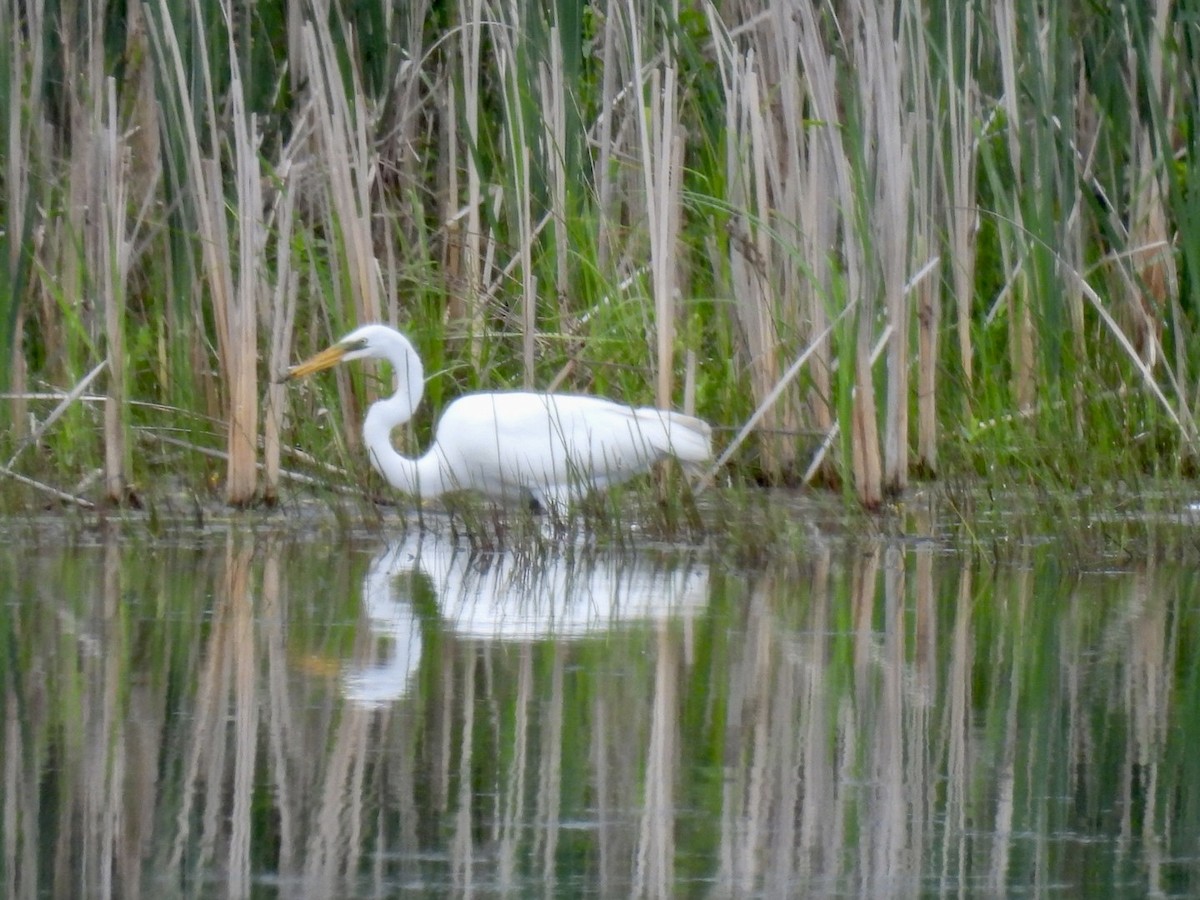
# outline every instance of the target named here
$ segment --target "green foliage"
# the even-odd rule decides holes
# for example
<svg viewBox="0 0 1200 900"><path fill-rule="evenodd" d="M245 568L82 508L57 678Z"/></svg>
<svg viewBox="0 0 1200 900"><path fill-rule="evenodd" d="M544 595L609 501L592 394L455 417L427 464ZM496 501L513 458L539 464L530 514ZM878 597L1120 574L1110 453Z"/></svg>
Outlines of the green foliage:
<svg viewBox="0 0 1200 900"><path fill-rule="evenodd" d="M735 476L796 482L828 435L827 407L839 432L826 471L852 495L855 444L849 422L860 328L873 344L888 326L883 242L902 233L907 277L940 256L936 421L949 476L1049 478L1066 485L1113 477L1172 477L1189 472L1200 452L1194 426L1200 238L1195 11L1178 7L898 2L883 47L899 34L900 135L884 131L886 76L872 40L874 20L825 6L806 19L770 3L742 17L733 9L533 2L486 7L479 22L460 19L471 4L334 4L323 21L305 4L262 3L236 9L176 2L133 8L81 0L1 23L0 114L9 134L0 247L0 356L10 360L20 324L28 382L65 390L103 357L100 275L81 264L101 239L90 151L101 101L112 77L129 182L126 219L132 250L123 311L137 478L195 468L184 480L207 490L219 464L157 439L182 433L200 451L221 448L229 389L204 220L214 220L231 279L246 276L237 230L251 211L240 208L233 90L238 72L266 208L250 265L260 306L260 383L279 375L265 370L278 284L296 278L295 357L317 349L359 322L365 283L379 289L381 315L411 332L432 377L409 443L423 447L438 410L462 391L523 384L525 287L535 284L533 383L652 402L659 323L648 214L652 201L679 221L668 268L674 291L674 402L683 399L683 358L697 354L696 411L732 435L764 399L756 365L778 377L844 309L829 345L830 397L818 397L811 363L777 403L779 416L733 458ZM289 388L284 442L362 473L346 429L377 384L355 374L314 387ZM103 457L94 411L72 411L44 442L54 453L38 474L54 484L75 483ZM643 156L642 132L660 113L648 79L672 73L678 85L671 127L682 141L678 197L654 194L671 161ZM957 157L969 159L973 251L968 296L954 297L949 183ZM905 217L890 222L880 160L910 160ZM295 189L291 274L280 261L281 195ZM198 202L196 165L214 173L209 209ZM882 399L889 384L882 361L869 374ZM954 139L944 125L958 109L967 132ZM830 64L830 98L819 95L822 59ZM966 350L954 331L965 314ZM914 390L894 401L918 408Z"/></svg>

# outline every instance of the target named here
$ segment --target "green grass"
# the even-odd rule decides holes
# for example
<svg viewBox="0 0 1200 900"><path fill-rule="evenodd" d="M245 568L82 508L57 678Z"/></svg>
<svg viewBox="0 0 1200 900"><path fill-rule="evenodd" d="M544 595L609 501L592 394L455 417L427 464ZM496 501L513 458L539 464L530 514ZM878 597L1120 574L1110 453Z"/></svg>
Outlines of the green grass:
<svg viewBox="0 0 1200 900"><path fill-rule="evenodd" d="M85 211L105 195L94 179L108 77L113 78L127 207L112 217L132 240L128 272L117 269L124 356L128 484L149 503L178 492L217 502L228 464L203 452L226 449L235 368L218 327L228 314L213 285L256 283L260 397L271 377L269 347L290 290L296 299L291 359L321 347L369 315L397 323L412 335L431 375L425 407L402 444L425 447L438 410L466 390L549 384L652 404L659 367L668 366L670 405L683 404L686 355L696 354L696 412L717 426L718 444L730 439L831 321L839 323L727 465L733 482L796 485L828 442L817 480L871 505L881 472L902 497L908 473L993 486L1040 483L1065 490L1115 480L1155 489L1192 476L1196 464L1197 240L1194 89L1200 82L1188 13L1160 3L1120 14L1018 0L969 6L898 0L894 20L849 7L798 18L770 1L748 22L688 8L676 23L656 6L632 23L623 7L499 7L462 22L463 6L431 6L427 18L356 11L312 23L298 4L260 3L240 21L193 20L182 6L147 7L145 20L127 21L88 1L57 7L1 49L0 114L7 120L6 223L0 238L0 352L21 364L0 366L12 427L0 430L2 462L56 403L28 395L69 389L107 354L95 264L120 243ZM284 392L283 462L334 488L364 484L356 431L364 404L389 386L341 374ZM79 403L12 463L16 474L100 502L105 462L99 403ZM934 258L936 362L917 355L917 303L901 287ZM932 404L936 470L915 455L919 406ZM101 38L72 57L58 39L94 16ZM30 510L50 496L9 481L4 511ZM246 174L260 178L263 222L254 228L247 202ZM294 461L287 447L337 465L336 473ZM683 136L677 159L653 141L670 132ZM653 91L675 80L674 103ZM921 372L934 393L918 399ZM649 233L653 217L668 245Z"/></svg>

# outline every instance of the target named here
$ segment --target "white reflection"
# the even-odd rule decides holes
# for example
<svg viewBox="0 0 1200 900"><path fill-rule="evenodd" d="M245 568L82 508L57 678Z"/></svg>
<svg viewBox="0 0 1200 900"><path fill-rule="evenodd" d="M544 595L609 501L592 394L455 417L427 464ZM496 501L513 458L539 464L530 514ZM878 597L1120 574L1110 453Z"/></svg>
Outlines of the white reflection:
<svg viewBox="0 0 1200 900"><path fill-rule="evenodd" d="M425 575L434 591L442 631L459 639L525 642L547 639L570 640L631 624L694 615L708 600L708 568L681 554L609 553L572 547L558 554L509 551L475 552L437 532L418 532L382 549L373 560L363 581L363 602L372 634L386 642L386 657L378 663L352 666L344 676L345 696L353 703L368 707L380 707L405 695L419 666L422 647L421 616L414 604L414 574Z"/></svg>

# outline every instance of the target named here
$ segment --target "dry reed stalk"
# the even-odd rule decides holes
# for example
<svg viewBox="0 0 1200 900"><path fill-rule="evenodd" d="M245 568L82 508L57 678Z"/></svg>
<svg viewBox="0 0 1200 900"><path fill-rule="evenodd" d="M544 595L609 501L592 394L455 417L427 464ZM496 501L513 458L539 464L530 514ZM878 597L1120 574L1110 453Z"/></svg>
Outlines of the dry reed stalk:
<svg viewBox="0 0 1200 900"><path fill-rule="evenodd" d="M263 203L258 157L257 117L247 112L236 54L230 54L231 74L230 88L234 137L233 148L236 189L239 257L236 288L227 317L229 355L224 366L229 392L229 407L227 441L229 456L226 485L226 501L232 505L247 505L257 498L258 390L257 353L259 309L265 245ZM230 23L230 41L233 46L234 34Z"/></svg>
<svg viewBox="0 0 1200 900"><path fill-rule="evenodd" d="M23 291L27 271L26 238L32 231L31 186L31 162L38 153L38 139L43 118L44 46L40 36L50 33L45 24L45 3L41 0L24 5L22 18L31 40L23 40L18 34L17 7L6 4L0 11L0 38L4 43L11 66L0 82L8 90L4 100L7 110L4 170L4 236L2 240L7 249L5 285L0 294L7 302L5 327L12 326L9 356L1 363L8 368L7 378L12 394L9 404L9 426L16 440L28 435L29 410L24 397L28 390L28 372L23 343L25 319Z"/></svg>
<svg viewBox="0 0 1200 900"><path fill-rule="evenodd" d="M860 501L866 509L877 509L882 502L882 462L879 450L877 410L873 381L870 374L869 349L870 329L860 317L855 352L855 392L852 402L851 440L854 483Z"/></svg>
<svg viewBox="0 0 1200 900"><path fill-rule="evenodd" d="M441 199L440 219L444 233L444 242L442 250L442 276L447 288L445 321L453 327L467 320L470 307L466 278L466 244L462 221L467 211L460 207L460 170L463 164L459 161L460 119L456 88L449 79L444 95L439 136L441 157L447 161L439 176L439 187L444 187Z"/></svg>
<svg viewBox="0 0 1200 900"><path fill-rule="evenodd" d="M625 57L617 52L625 32L621 25L623 6L619 3L610 3L604 19L600 113L595 125L596 164L593 177L596 185L598 205L597 265L600 272L605 275L609 273L616 235L614 225L619 219L619 202L614 161L620 157L617 137L624 129L613 127L625 88L618 91L618 84L625 81L618 76L619 64Z"/></svg>
<svg viewBox="0 0 1200 900"><path fill-rule="evenodd" d="M1125 299L1127 328L1143 359L1153 368L1157 360L1155 352L1161 342L1165 318L1178 296L1178 281L1168 223L1169 218L1165 198L1162 150L1153 139L1154 121L1142 121L1142 104L1133 101L1129 105L1134 143L1129 182L1132 187L1129 240L1133 249L1148 248L1135 263L1136 276ZM1174 122L1175 81L1166 77L1164 55L1172 4L1163 0L1157 0L1147 46L1145 91L1153 100L1152 116L1160 116L1163 122ZM1132 83L1129 88L1131 97L1137 97L1142 69L1135 56L1136 43L1130 34L1129 67ZM1188 384L1186 347L1179 346L1176 354L1177 382ZM1182 341L1182 329L1176 329L1176 341Z"/></svg>
<svg viewBox="0 0 1200 900"><path fill-rule="evenodd" d="M529 51L526 47L528 24L523 17L523 9L515 4L498 4L490 31L500 74L506 157L511 168L509 186L515 223L516 253L513 258L519 269L523 384L528 389L535 385L537 320L537 282L533 267L533 254L536 231L533 224L533 148L526 130L525 87L523 80L523 66Z"/></svg>
<svg viewBox="0 0 1200 900"><path fill-rule="evenodd" d="M480 172L479 133L481 62L481 48L483 32L483 0L459 0L459 11L461 23L459 47L462 51L463 123L466 129L467 151L465 161L467 179L466 222L463 238L463 274L470 347L470 362L477 367L482 357L485 310L481 292L486 270L483 265L482 180ZM454 88L451 82L447 89L452 93Z"/></svg>
<svg viewBox="0 0 1200 900"><path fill-rule="evenodd" d="M326 19L319 16L315 22L306 22L302 29L306 66L312 80L313 111L328 184L328 194L336 222L355 315L359 323L382 321L378 264L374 254L371 221L371 192L376 160L367 140L367 118L371 106L364 95L358 70L351 65L349 86L344 83L337 51Z"/></svg>
<svg viewBox="0 0 1200 900"><path fill-rule="evenodd" d="M888 348L882 472L885 489L896 494L906 488L908 475L909 332L911 314L905 287L909 257L909 236L913 226L909 203L912 168L912 128L902 120L908 102L902 88L911 86L918 94L929 76L921 69L904 71L902 47L892 37L895 6L860 1L853 15L859 94L868 109L862 138L869 168L873 170L873 201L869 204L870 234L886 316L893 333ZM859 348L869 345L869 330ZM924 28L917 11L916 29ZM874 325L861 319L870 329Z"/></svg>
<svg viewBox="0 0 1200 900"><path fill-rule="evenodd" d="M329 257L334 295L321 313L328 320L328 311L351 310L355 324L382 321L378 264L374 255L371 225L370 186L374 176L375 158L367 142L366 130L369 105L363 95L357 67L350 67L352 97L347 91L328 21L323 17L302 24L303 61L309 76L317 150L326 184L325 212L328 234L340 236L336 252ZM360 444L358 407L352 396L347 373L337 375L342 429L349 453L356 452ZM343 279L351 294L348 304L341 297ZM374 389L368 385L366 400L373 399Z"/></svg>
<svg viewBox="0 0 1200 900"><path fill-rule="evenodd" d="M291 242L295 203L295 185L290 159L285 159L279 170L284 183L276 201L274 217L275 236L275 284L272 293L270 313L268 372L281 373L286 369L291 348L299 285L298 274L292 265ZM263 488L264 499L272 503L278 498L281 469L280 431L287 398L286 386L276 378L270 378L266 398L263 444L264 475Z"/></svg>
<svg viewBox="0 0 1200 900"><path fill-rule="evenodd" d="M1091 169L1094 153L1088 153L1084 161L1076 160L1080 170L1072 190L1072 206L1062 227L1063 236L1060 244L1063 256L1072 270L1079 271L1084 268L1086 256L1084 243L1085 201L1083 186L1093 180ZM1073 279L1065 279L1062 292L1067 313L1069 336L1077 366L1088 362L1087 327L1084 316L1085 308L1081 289ZM1084 439L1087 427L1086 417L1087 387L1083 378L1076 378L1069 388L1070 401L1077 438ZM1082 95L1085 88L1081 83L1077 109L1084 110L1086 105ZM1081 123L1076 123L1076 128L1081 131Z"/></svg>
<svg viewBox="0 0 1200 900"><path fill-rule="evenodd" d="M518 256L522 273L521 284L521 324L523 375L523 382L526 389L533 388L535 381L537 318L537 278L533 271L532 254L534 235L531 227L532 201L530 180L531 150L525 141L522 127L515 131L511 128L511 117L509 131L514 168L514 188L517 219ZM516 116L519 121L521 116L518 110Z"/></svg>
<svg viewBox="0 0 1200 900"><path fill-rule="evenodd" d="M775 252L774 274L776 302L775 317L778 332L798 335L801 341L813 345L813 360L808 370L810 387L805 398L796 385L793 398L783 405L774 427L785 435L803 425L820 432L833 425L831 373L833 348L828 338L814 342L814 336L825 333L831 316L826 302L831 293L829 259L836 232L839 211L828 202L827 189L831 179L825 146L810 139L804 114L806 81L796 49L800 41L799 26L789 2L770 2L767 16L758 27L760 89L767 87L765 96L775 98L760 127L767 134L768 150L765 157L771 190L770 214ZM785 466L792 469L799 448L791 441L781 440Z"/></svg>
<svg viewBox="0 0 1200 900"><path fill-rule="evenodd" d="M650 247L651 286L654 299L656 340L656 402L662 409L671 407L675 319L674 303L677 284L675 261L681 212L683 133L679 116L677 72L670 64L650 70L648 79L644 73L642 41L634 2L627 4L630 28L629 34L640 109L638 115L639 161L641 165Z"/></svg>
<svg viewBox="0 0 1200 900"><path fill-rule="evenodd" d="M567 89L559 27L556 23L549 31L550 65L542 64L540 72L541 111L544 128L541 137L543 146L542 155L548 170L551 206L548 212L553 228L553 238L555 250L555 295L560 304L570 295L569 270L569 246L567 196L568 161L567 157ZM554 7L556 21L558 8Z"/></svg>
<svg viewBox="0 0 1200 900"><path fill-rule="evenodd" d="M773 213L767 180L767 155L775 149L768 146L760 81L753 52L735 55L731 43L723 57L722 73L726 92L726 174L729 184L729 199L734 212L734 231L729 246L729 266L734 303L733 310L745 348L752 395L762 412L764 434L759 435L760 466L771 481L779 481L793 461L795 448L784 432L784 419L775 403L778 398L780 342L774 319L778 301L773 276L777 262L769 224ZM773 397L770 406L763 405L767 397Z"/></svg>
<svg viewBox="0 0 1200 900"><path fill-rule="evenodd" d="M220 166L217 160L204 158L202 147L206 142L216 146L219 142L210 72L203 66L200 71L201 100L194 99L192 90L193 80L185 68L179 37L166 0L158 5L157 26L150 33L166 89L174 95L175 105L160 104L163 132L178 134L184 158L183 189L195 220L196 236L201 252L201 268L213 317L220 377L228 380L229 340L228 314L234 295L232 265ZM190 348L196 372L207 372L209 365L203 340L206 329L199 327L194 330ZM208 409L231 425L228 404L222 410L216 400L216 387L210 378L202 377L201 384L206 393ZM204 292L197 289L193 295L192 318L197 324L205 320L202 304ZM208 58L203 31L195 33L201 57ZM204 121L207 139L202 142L196 121L197 116ZM193 4L191 11L195 21L204 19L197 5Z"/></svg>
<svg viewBox="0 0 1200 900"><path fill-rule="evenodd" d="M840 105L836 100L834 62L824 48L821 31L813 10L803 3L798 11L800 30L800 53L809 81L809 95L814 119L822 123L816 139L823 141L831 163L833 198L841 213L839 234L844 274L846 305L854 307L855 317L853 395L851 399L851 474L859 500L866 508L876 508L882 501L882 469L874 388L870 372L871 338L875 320L875 301L870 289L871 281L868 257L863 242L868 223L859 221L862 205L856 193L849 158L840 127Z"/></svg>
<svg viewBox="0 0 1200 900"><path fill-rule="evenodd" d="M911 90L910 138L912 148L911 189L911 231L906 265L931 257L939 241L938 231L945 228L945 219L935 223L935 215L945 212L945 178L938 178L942 131L938 116L940 82L930 70L931 52L920 5L907 0L901 9L905 29L902 33L903 55L907 70L913 74L905 77ZM928 476L936 473L938 460L937 381L941 338L942 280L925 279L917 288L915 308L911 304L917 329L916 348L917 467Z"/></svg>
<svg viewBox="0 0 1200 900"><path fill-rule="evenodd" d="M127 171L126 146L117 122L116 80L110 77L106 81L103 109L98 99L94 125L98 127L94 142L96 181L94 186L98 206L101 211L90 268L98 275L104 311L106 355L108 364L107 397L104 420L105 470L105 497L111 503L125 502L129 478L128 415L124 341L126 297L131 247L126 233Z"/></svg>
<svg viewBox="0 0 1200 900"><path fill-rule="evenodd" d="M964 401L969 397L974 378L973 353L971 332L976 260L976 237L980 223L976 201L977 145L974 132L978 109L978 91L975 77L976 55L975 4L963 4L964 25L961 34L948 33L944 57L946 61L947 171L947 218L949 237L949 262L956 306L956 332L958 340L959 363L967 390L963 392ZM955 0L945 0L945 17L950 21Z"/></svg>
<svg viewBox="0 0 1200 900"><path fill-rule="evenodd" d="M56 286L51 290L75 305L74 317L89 339L98 342L103 332L104 307L100 304L79 302L86 297L96 297L97 285L90 266L97 260L97 233L93 225L93 208L101 198L94 141L99 139L103 90L103 52L100 46L101 36L90 20L98 11L95 0L88 0L83 6L83 16L61 18L63 50L61 62L63 83L92 87L67 91L64 97L67 119L84 137L64 146L66 168L63 190L65 208L46 249L56 265ZM43 300L42 310L30 318L41 326L41 339L46 351L57 361L48 369L52 379L61 380L68 375L64 368L76 340L67 336L67 319Z"/></svg>

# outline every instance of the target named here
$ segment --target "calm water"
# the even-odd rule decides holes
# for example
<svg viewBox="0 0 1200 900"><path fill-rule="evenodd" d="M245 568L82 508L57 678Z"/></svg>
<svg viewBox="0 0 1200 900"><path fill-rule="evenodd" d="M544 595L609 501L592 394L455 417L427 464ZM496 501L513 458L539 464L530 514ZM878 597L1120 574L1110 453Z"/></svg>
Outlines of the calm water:
<svg viewBox="0 0 1200 900"><path fill-rule="evenodd" d="M391 542L328 545L233 534L183 546L120 542L78 547L0 546L0 678L5 714L0 802L0 895L13 898L53 897L816 896L1195 896L1200 889L1200 580L1194 570L1148 565L1125 571L1065 574L1048 548L1004 568L918 542L818 548L747 571L721 562L719 551L474 555L447 537L409 534Z"/></svg>

